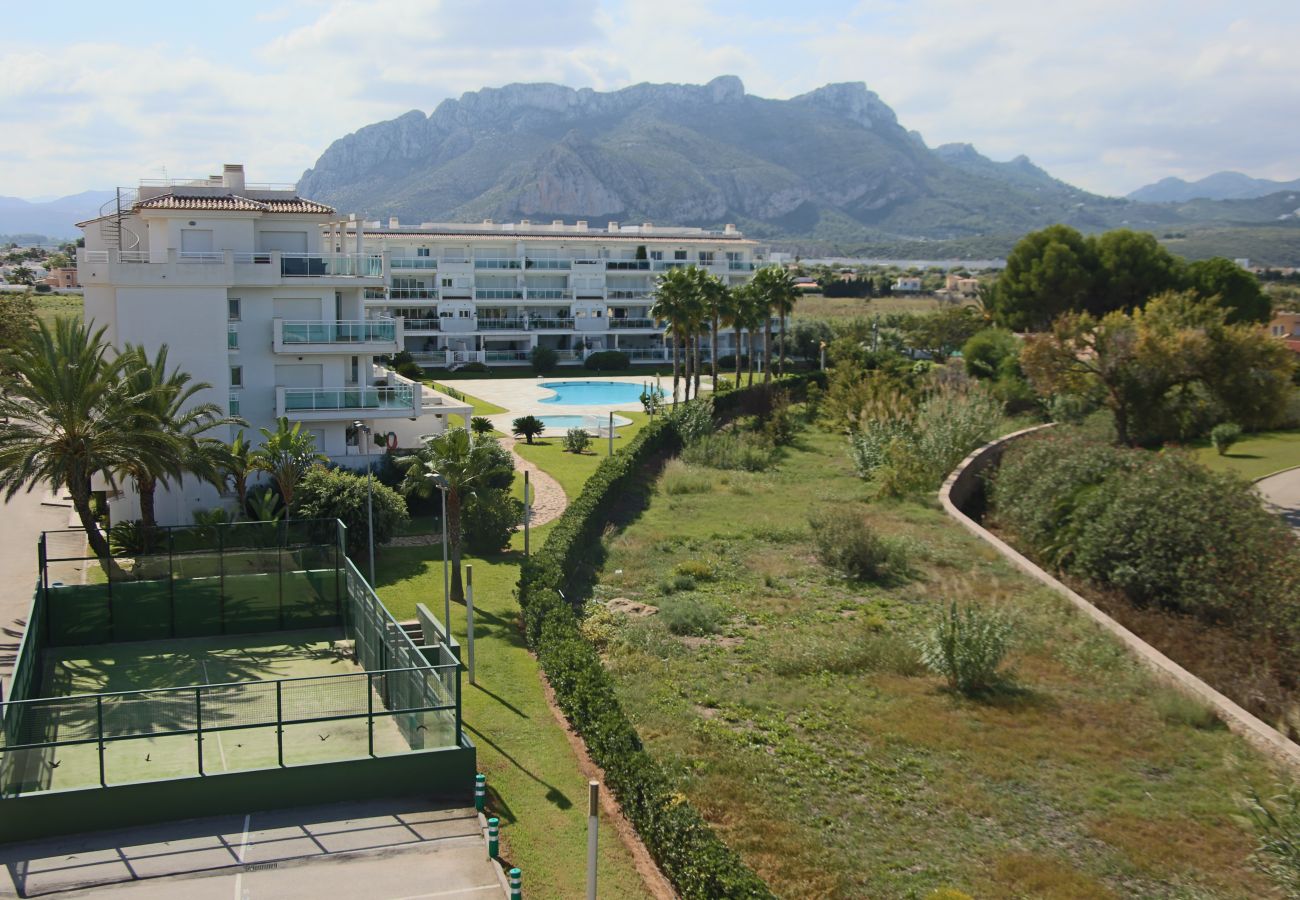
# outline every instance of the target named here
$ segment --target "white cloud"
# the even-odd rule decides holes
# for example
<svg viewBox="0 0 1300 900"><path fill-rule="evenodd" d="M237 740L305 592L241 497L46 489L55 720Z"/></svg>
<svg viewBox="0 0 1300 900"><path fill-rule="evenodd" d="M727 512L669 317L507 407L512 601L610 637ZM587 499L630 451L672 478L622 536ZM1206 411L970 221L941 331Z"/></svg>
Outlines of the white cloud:
<svg viewBox="0 0 1300 900"><path fill-rule="evenodd" d="M434 0L284 0L247 16L245 44L231 47L228 31L205 42L204 28L177 28L178 40L128 21L129 33L64 44L27 41L0 55L1 193L31 195L129 183L165 164L174 175L201 174L224 161L243 160L256 180L294 180L332 140L369 123L416 108L429 111L447 96L515 81L549 81L608 90L643 81L702 82L723 73L740 75L752 93L785 98L830 81L864 81L932 144L966 140L997 159L1025 153L1058 176L1095 190L1122 192L1170 173L1194 178L1227 167L1271 177L1296 178L1300 96L1290 40L1300 12L1273 0L1233 7L1205 2L1102 0L1070 5L942 0L869 0L849 9L831 0L809 0L799 6L665 0L560 0L544 4Z"/></svg>

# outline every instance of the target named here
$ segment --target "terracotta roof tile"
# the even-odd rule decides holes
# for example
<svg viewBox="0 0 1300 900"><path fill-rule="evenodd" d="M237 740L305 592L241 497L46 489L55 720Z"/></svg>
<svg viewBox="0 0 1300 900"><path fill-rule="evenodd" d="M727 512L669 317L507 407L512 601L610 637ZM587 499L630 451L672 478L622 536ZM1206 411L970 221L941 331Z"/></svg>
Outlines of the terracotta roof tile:
<svg viewBox="0 0 1300 900"><path fill-rule="evenodd" d="M220 196L190 196L168 193L135 203L135 209L154 209L208 211L239 211L273 213L299 213L331 215L336 211L331 207L312 201L296 197L281 199L258 200L232 194Z"/></svg>

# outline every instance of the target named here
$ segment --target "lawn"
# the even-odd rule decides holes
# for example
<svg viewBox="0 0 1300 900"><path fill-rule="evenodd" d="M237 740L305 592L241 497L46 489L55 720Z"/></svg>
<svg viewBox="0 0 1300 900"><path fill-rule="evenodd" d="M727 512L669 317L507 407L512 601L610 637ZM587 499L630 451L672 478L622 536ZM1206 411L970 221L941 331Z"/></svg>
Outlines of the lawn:
<svg viewBox="0 0 1300 900"><path fill-rule="evenodd" d="M1254 840L1233 818L1236 793L1264 770L1248 748L1195 705L1160 687L1119 647L1053 593L1029 581L944 515L935 501L878 502L852 471L840 436L806 430L778 468L762 473L726 473L672 463L642 517L608 540L609 555L596 598L637 602L660 608L650 616L598 610L583 628L602 644L619 696L650 751L667 766L678 787L781 896L922 897L947 886L977 897L1254 897L1274 895L1248 861ZM996 610L1014 625L1011 684L978 702L955 695L919 663L914 642L953 599ZM849 583L817 562L808 515L826 506L854 509L904 547L912 572L893 584Z"/></svg>
<svg viewBox="0 0 1300 900"><path fill-rule="evenodd" d="M581 455L563 451L563 437L535 438L531 445L521 440L516 441L515 450L520 456L535 464L557 480L569 498L576 497L587 480L608 452L609 443L607 438L593 436L588 450ZM649 420L649 416L642 412L623 411L616 414L631 420L631 424L616 429L615 451L628 443Z"/></svg>
<svg viewBox="0 0 1300 900"><path fill-rule="evenodd" d="M445 385L435 382L428 382L434 389L445 392L449 392L451 396L462 398L473 406L473 416L488 416L508 412L504 408Z"/></svg>
<svg viewBox="0 0 1300 900"><path fill-rule="evenodd" d="M1232 446L1226 455L1221 455L1207 442L1196 447L1195 454L1198 460L1210 469L1218 471L1234 471L1247 478L1253 480L1280 470L1300 465L1300 430L1262 432L1244 435L1240 441Z"/></svg>
<svg viewBox="0 0 1300 900"><path fill-rule="evenodd" d="M801 297L794 310L793 320L805 319L842 320L894 313L929 313L941 308L939 302L935 297L898 297L860 298L844 297L828 298L821 294L812 294Z"/></svg>
<svg viewBox="0 0 1300 900"><path fill-rule="evenodd" d="M55 318L61 316L72 316L79 319L83 316L84 298L82 294L50 294L33 294L37 314L40 319L50 325L54 323Z"/></svg>

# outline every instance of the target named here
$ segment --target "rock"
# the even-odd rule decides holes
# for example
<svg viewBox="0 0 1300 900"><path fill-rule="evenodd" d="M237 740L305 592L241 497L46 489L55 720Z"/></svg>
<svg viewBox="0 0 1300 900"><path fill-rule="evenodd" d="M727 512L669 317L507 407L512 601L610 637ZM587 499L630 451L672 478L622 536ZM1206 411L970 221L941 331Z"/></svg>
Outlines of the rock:
<svg viewBox="0 0 1300 900"><path fill-rule="evenodd" d="M648 617L658 613L659 609L655 606L620 597L609 601L604 605L611 611L635 617Z"/></svg>

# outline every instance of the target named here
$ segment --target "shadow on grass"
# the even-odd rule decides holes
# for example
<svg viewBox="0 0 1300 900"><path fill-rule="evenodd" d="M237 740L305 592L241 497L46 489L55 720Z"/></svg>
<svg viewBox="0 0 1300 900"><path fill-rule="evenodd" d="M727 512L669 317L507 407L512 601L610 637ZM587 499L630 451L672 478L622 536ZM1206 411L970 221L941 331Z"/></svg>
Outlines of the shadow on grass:
<svg viewBox="0 0 1300 900"><path fill-rule="evenodd" d="M560 809L565 810L572 808L573 803L561 790L538 776L528 769L517 759L506 751L498 744L484 734L467 723L463 727L473 733L475 740L490 746L522 773L540 785L547 789L546 799ZM514 821L513 814L510 821Z"/></svg>
<svg viewBox="0 0 1300 900"><path fill-rule="evenodd" d="M1224 457L1233 459L1252 460L1265 458L1260 455L1243 453L1230 453L1222 454Z"/></svg>
<svg viewBox="0 0 1300 900"><path fill-rule="evenodd" d="M956 701L967 701L983 706L1010 712L1027 712L1031 711L1051 713L1060 711L1060 703L1050 695L1025 686L1017 682L1010 676L1004 676L996 683L980 690L971 692L962 692L948 685L939 688L940 692L946 694Z"/></svg>

